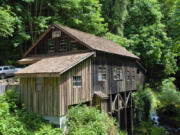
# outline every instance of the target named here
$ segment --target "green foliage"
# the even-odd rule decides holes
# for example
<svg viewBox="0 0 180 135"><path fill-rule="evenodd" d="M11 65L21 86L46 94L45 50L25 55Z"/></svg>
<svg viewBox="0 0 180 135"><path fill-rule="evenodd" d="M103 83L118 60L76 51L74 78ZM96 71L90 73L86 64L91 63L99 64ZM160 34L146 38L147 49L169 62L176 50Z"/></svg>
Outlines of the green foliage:
<svg viewBox="0 0 180 135"><path fill-rule="evenodd" d="M69 111L67 115L67 120L68 130L69 134L74 135L105 135L117 134L117 129L114 125L115 121L112 119L110 119L108 115L104 113L100 113L99 111L94 108L90 108L84 105L82 106L80 106L72 107ZM123 134L123 133L124 132L120 133Z"/></svg>
<svg viewBox="0 0 180 135"><path fill-rule="evenodd" d="M151 92L150 94L151 89L147 87L148 88L143 89L140 87L136 93L133 93L133 99L135 106L136 109L138 110L135 115L136 115L136 119L145 120L147 120L149 117L151 106L151 101L152 103L151 96ZM141 118L138 118L139 117Z"/></svg>
<svg viewBox="0 0 180 135"><path fill-rule="evenodd" d="M166 135L164 128L162 127L153 126L153 125L152 121L148 120L150 121L142 122L141 122L139 126L135 128L135 135Z"/></svg>
<svg viewBox="0 0 180 135"><path fill-rule="evenodd" d="M61 0L60 5L60 22L64 23L64 24L81 30L87 32L92 33L96 35L100 35L104 34L107 30L106 26L108 26L102 22L104 22L104 20L101 15L101 6L99 2L99 0L85 0L87 1L81 0L75 0L77 1L71 0Z"/></svg>
<svg viewBox="0 0 180 135"><path fill-rule="evenodd" d="M176 88L173 82L174 80L174 78L170 78L168 79L164 79L162 82L162 84L160 88L160 94L158 96L159 101L160 99L159 109L164 112L168 112L172 114L172 113L176 114L176 113L180 112L180 92L176 90Z"/></svg>
<svg viewBox="0 0 180 135"><path fill-rule="evenodd" d="M5 37L12 36L13 32L14 32L15 26L14 27L15 23L15 17L12 15L14 15L13 12L12 13L9 6L6 8L0 7L0 21L1 19L0 24L0 37Z"/></svg>
<svg viewBox="0 0 180 135"><path fill-rule="evenodd" d="M148 78L151 78L158 75L158 78L162 78L166 76L176 72L177 68L176 65L176 61L175 57L177 56L176 52L173 51L174 46L173 46L171 38L168 37L165 29L165 25L161 23L162 13L160 12L160 8L159 4L155 1L143 0L135 0L133 5L130 5L129 10L129 15L125 25L124 35L133 42L129 45L128 49L131 50L142 59L143 63L146 67L148 71ZM159 74L155 73L158 69Z"/></svg>
<svg viewBox="0 0 180 135"><path fill-rule="evenodd" d="M18 106L18 96L19 94L14 90L8 90L5 94L4 96L0 96L0 134L5 135L40 135L44 134L49 135L53 135L51 134L57 135L62 134L62 133L59 128L55 128L50 124L41 119L41 117L30 112L28 112L24 109L16 107Z"/></svg>
<svg viewBox="0 0 180 135"><path fill-rule="evenodd" d="M109 32L105 34L104 38L105 38L114 42L119 45L124 46L122 47L128 48L129 47L129 43L130 45L132 41L127 39L124 37L116 35L112 33Z"/></svg>
<svg viewBox="0 0 180 135"><path fill-rule="evenodd" d="M102 6L102 14L105 19L105 20L108 24L109 28L109 31L116 34L120 36L123 36L124 24L125 21L128 13L127 8L128 2L129 0L101 0Z"/></svg>

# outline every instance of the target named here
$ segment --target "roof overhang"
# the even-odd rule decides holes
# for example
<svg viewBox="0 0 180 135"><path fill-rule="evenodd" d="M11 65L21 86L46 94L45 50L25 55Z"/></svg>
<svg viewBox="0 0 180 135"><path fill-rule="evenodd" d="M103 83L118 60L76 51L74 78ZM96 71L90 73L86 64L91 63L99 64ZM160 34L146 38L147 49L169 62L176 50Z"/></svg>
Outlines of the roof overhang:
<svg viewBox="0 0 180 135"><path fill-rule="evenodd" d="M94 55L95 55L95 52L88 52L84 53L74 54L68 55L58 56L47 58L42 59L35 63L26 67L15 73L16 76L27 77L58 77L62 74L74 67L80 63Z"/></svg>

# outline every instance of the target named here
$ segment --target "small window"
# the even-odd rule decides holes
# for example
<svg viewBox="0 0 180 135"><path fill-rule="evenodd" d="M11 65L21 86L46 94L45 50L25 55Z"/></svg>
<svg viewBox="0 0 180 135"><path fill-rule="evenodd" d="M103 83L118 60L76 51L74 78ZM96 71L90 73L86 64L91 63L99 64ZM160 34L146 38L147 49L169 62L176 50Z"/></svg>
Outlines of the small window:
<svg viewBox="0 0 180 135"><path fill-rule="evenodd" d="M122 68L120 67L114 67L113 70L113 76L114 80L123 80L123 75Z"/></svg>
<svg viewBox="0 0 180 135"><path fill-rule="evenodd" d="M55 52L55 40L51 39L49 39L48 42L48 52Z"/></svg>
<svg viewBox="0 0 180 135"><path fill-rule="evenodd" d="M132 81L135 81L135 71L132 71Z"/></svg>
<svg viewBox="0 0 180 135"><path fill-rule="evenodd" d="M80 76L73 76L73 86L78 87L82 86L82 77Z"/></svg>
<svg viewBox="0 0 180 135"><path fill-rule="evenodd" d="M106 79L106 67L104 66L99 66L98 71L98 81L105 81Z"/></svg>
<svg viewBox="0 0 180 135"><path fill-rule="evenodd" d="M63 35L60 39L60 43L59 52L67 52L68 50L68 41L66 37L64 36Z"/></svg>
<svg viewBox="0 0 180 135"><path fill-rule="evenodd" d="M0 71L2 71L2 68L0 68Z"/></svg>
<svg viewBox="0 0 180 135"><path fill-rule="evenodd" d="M4 67L3 71L4 70L9 70L9 68L8 67Z"/></svg>
<svg viewBox="0 0 180 135"><path fill-rule="evenodd" d="M127 81L130 81L130 72L128 70L126 74L127 78Z"/></svg>
<svg viewBox="0 0 180 135"><path fill-rule="evenodd" d="M38 77L36 79L36 90L37 92L41 91L41 88L42 84L41 86L42 82L42 78Z"/></svg>

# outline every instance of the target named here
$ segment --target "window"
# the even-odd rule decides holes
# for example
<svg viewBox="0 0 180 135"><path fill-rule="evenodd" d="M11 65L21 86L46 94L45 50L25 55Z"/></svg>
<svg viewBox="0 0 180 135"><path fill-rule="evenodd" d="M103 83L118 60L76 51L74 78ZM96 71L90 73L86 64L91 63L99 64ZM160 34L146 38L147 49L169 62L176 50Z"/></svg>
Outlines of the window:
<svg viewBox="0 0 180 135"><path fill-rule="evenodd" d="M61 36L61 31L53 31L52 34L52 38L56 38Z"/></svg>
<svg viewBox="0 0 180 135"><path fill-rule="evenodd" d="M14 66L10 66L10 69L13 70L16 68Z"/></svg>
<svg viewBox="0 0 180 135"><path fill-rule="evenodd" d="M60 39L60 43L59 52L64 52L68 51L68 41L66 37L64 36L63 35Z"/></svg>
<svg viewBox="0 0 180 135"><path fill-rule="evenodd" d="M123 75L122 68L120 67L114 67L113 70L113 76L114 80L123 80Z"/></svg>
<svg viewBox="0 0 180 135"><path fill-rule="evenodd" d="M106 79L106 67L104 66L99 66L98 71L98 81L105 81Z"/></svg>
<svg viewBox="0 0 180 135"><path fill-rule="evenodd" d="M55 40L51 39L49 39L48 42L48 52L55 52Z"/></svg>
<svg viewBox="0 0 180 135"><path fill-rule="evenodd" d="M0 72L2 69L3 68L0 68Z"/></svg>
<svg viewBox="0 0 180 135"><path fill-rule="evenodd" d="M132 81L135 81L135 71L132 71Z"/></svg>
<svg viewBox="0 0 180 135"><path fill-rule="evenodd" d="M127 81L130 81L130 72L128 70L126 74L127 78Z"/></svg>
<svg viewBox="0 0 180 135"><path fill-rule="evenodd" d="M3 71L4 70L9 70L9 68L8 67L4 67Z"/></svg>
<svg viewBox="0 0 180 135"><path fill-rule="evenodd" d="M78 85L78 87L81 86L82 86L82 77L80 76L73 76L73 86L77 87Z"/></svg>
<svg viewBox="0 0 180 135"><path fill-rule="evenodd" d="M41 91L41 88L42 78L38 77L36 79L36 90L37 92Z"/></svg>

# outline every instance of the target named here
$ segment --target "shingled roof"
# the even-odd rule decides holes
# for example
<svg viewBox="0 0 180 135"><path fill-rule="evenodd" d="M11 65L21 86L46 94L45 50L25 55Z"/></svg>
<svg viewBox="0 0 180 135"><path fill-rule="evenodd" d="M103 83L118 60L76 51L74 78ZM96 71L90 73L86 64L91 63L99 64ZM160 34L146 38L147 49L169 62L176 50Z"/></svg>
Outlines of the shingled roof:
<svg viewBox="0 0 180 135"><path fill-rule="evenodd" d="M54 24L42 35L41 35L40 39L28 50L24 56L24 57L37 45L40 40L41 39L49 32L51 28L55 26L56 27L70 36L80 42L84 44L84 45L92 50L95 50L110 53L119 55L133 58L138 59L140 58L138 57L132 53L128 51L123 47L111 41L104 38L99 37L92 34L91 34L77 30L75 29L60 25L61 24Z"/></svg>
<svg viewBox="0 0 180 135"><path fill-rule="evenodd" d="M15 75L18 76L26 74L26 75L31 74L31 75L34 74L38 75L39 74L51 74L53 76L58 76L76 65L84 60L88 58L94 54L94 52L89 52L85 53L81 53L68 55L57 56L46 58L43 59L37 62L22 69L16 72Z"/></svg>
<svg viewBox="0 0 180 135"><path fill-rule="evenodd" d="M132 53L128 51L123 47L115 43L110 40L108 40L104 38L96 36L95 35L80 31L75 29L60 25L61 24L54 24L55 26L65 32L66 32L80 41L84 43L91 48L95 50L101 51L109 53L116 54L123 56L130 57L138 59L140 58L138 57Z"/></svg>

